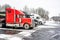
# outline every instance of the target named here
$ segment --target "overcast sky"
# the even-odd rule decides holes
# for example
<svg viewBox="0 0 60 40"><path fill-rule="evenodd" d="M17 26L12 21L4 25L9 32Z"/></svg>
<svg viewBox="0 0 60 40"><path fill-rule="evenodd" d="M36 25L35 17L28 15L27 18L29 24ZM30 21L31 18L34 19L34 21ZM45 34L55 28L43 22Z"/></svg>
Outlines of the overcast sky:
<svg viewBox="0 0 60 40"><path fill-rule="evenodd" d="M49 11L49 17L56 16L60 13L60 0L0 0L0 5L8 4L12 6L13 7L15 7L15 9L20 9L18 10L22 9L26 4L29 8L36 8L40 7L46 10L47 11Z"/></svg>

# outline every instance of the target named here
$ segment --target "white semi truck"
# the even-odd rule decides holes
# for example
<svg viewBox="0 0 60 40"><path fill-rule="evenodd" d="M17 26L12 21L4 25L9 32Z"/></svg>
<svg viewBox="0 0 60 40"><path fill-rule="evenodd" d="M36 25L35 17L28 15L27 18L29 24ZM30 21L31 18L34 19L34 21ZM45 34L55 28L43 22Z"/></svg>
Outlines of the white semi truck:
<svg viewBox="0 0 60 40"><path fill-rule="evenodd" d="M31 18L36 20L37 24L42 25L46 22L45 19L41 18L42 17L37 14L33 13L30 14L34 16L31 16Z"/></svg>

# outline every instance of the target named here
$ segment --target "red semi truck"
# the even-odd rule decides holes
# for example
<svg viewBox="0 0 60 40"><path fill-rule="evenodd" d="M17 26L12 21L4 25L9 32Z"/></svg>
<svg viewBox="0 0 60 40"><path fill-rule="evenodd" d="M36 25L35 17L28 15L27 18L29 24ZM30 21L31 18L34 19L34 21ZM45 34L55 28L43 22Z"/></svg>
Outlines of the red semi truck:
<svg viewBox="0 0 60 40"><path fill-rule="evenodd" d="M10 8L6 8L5 16L5 20L3 21L4 23L3 22L2 27L6 27L4 26L9 27L24 27L26 29L33 28L35 25L34 21L30 18L26 18L24 13L21 11L19 11L15 9Z"/></svg>

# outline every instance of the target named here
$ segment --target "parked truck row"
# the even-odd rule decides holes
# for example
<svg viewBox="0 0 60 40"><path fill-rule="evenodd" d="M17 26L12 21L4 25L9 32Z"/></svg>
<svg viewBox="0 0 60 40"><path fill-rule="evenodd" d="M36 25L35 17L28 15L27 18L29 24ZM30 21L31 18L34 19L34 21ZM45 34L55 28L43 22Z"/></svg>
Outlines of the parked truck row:
<svg viewBox="0 0 60 40"><path fill-rule="evenodd" d="M1 16L0 14L0 20L1 22L0 23L2 23L2 27L22 27L26 29L35 28L33 27L37 26L39 21L38 22L39 18L35 19L34 17L33 19L34 15L29 15L25 12L21 11L11 8L6 8L6 11L4 12L0 12L3 16ZM3 14L4 14L5 15L3 15Z"/></svg>

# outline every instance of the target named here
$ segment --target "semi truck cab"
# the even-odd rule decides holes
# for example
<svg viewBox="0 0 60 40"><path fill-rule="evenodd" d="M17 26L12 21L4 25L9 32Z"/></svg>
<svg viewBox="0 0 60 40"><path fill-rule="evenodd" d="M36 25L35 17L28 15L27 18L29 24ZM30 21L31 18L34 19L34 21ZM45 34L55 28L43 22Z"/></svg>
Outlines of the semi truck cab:
<svg viewBox="0 0 60 40"><path fill-rule="evenodd" d="M35 26L33 24L35 23L33 23L31 18L25 18L25 14L21 11L19 11L15 9L10 8L6 8L6 21L5 19L6 23L5 22L7 28L8 27L22 27L26 29L33 28Z"/></svg>

